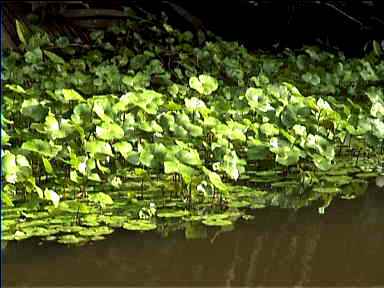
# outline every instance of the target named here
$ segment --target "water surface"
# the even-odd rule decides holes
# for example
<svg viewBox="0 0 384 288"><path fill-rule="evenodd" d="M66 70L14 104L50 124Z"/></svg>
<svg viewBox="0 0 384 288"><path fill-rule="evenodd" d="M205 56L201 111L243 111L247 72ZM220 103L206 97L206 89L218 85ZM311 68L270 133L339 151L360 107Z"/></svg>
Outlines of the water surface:
<svg viewBox="0 0 384 288"><path fill-rule="evenodd" d="M256 211L254 220L237 222L234 230L220 233L216 230L209 230L206 239L186 240L183 231L173 232L167 238L155 232L138 233L125 231L116 232L103 241L96 242L80 247L69 247L55 243L41 242L35 239L18 242L9 242L3 252L5 267L4 283L6 287L15 286L29 287L34 286L206 286L274 286L300 285L321 286L384 286L384 189L371 186L369 193L360 199L335 201L326 211L325 215L319 215L316 209L308 208L297 211L269 208Z"/></svg>

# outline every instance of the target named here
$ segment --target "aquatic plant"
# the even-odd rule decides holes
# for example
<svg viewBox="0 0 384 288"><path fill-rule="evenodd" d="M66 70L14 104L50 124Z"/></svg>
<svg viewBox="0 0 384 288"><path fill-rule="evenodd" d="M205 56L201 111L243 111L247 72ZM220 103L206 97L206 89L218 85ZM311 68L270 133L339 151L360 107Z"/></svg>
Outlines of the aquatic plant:
<svg viewBox="0 0 384 288"><path fill-rule="evenodd" d="M27 229L17 222L7 222L4 239L19 240L34 236L51 236L60 233L76 233L58 236L59 243L81 243L112 231L106 226L131 230L154 230L163 219L188 221L194 218L209 226L227 226L235 220L220 216L228 209L258 209L269 206L300 208L309 205L317 205L322 213L334 197L353 198L362 191L347 188L356 178L368 180L383 174L384 124L384 92L380 79L384 79L384 62L377 53L361 59L349 59L309 46L297 51L286 50L277 55L249 51L238 43L223 41L211 34L203 41L190 32L181 32L160 20L154 25L130 19L103 31L91 32L92 43L74 45L73 39L50 36L36 27L33 34L25 34L18 28L21 45L16 51L5 51L2 72L3 87L2 142L3 183L2 202L7 207L3 212L6 221L18 207L49 211L39 222L28 215L26 219L34 228ZM157 204L153 210L150 203ZM21 217L20 211L14 214Z"/></svg>

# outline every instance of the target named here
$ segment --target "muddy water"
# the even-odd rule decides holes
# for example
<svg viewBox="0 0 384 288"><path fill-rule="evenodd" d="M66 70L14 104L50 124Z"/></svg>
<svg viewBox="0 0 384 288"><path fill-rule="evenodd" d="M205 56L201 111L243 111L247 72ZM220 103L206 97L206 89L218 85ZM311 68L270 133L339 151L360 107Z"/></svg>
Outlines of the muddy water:
<svg viewBox="0 0 384 288"><path fill-rule="evenodd" d="M326 210L326 214L320 216L315 209L304 209L297 212L278 209L267 209L256 211L254 220L238 223L233 231L220 233L215 230L209 231L206 239L186 240L183 231L173 232L166 238L157 233L148 233L116 232L105 240L80 247L68 247L58 244L28 240L20 242L10 242L2 252L5 265L3 282L7 287L14 286L28 287L33 286L227 286L276 286L299 285L322 286L384 286L384 188L380 189L372 186L369 192L363 198L352 200L342 200L335 202Z"/></svg>

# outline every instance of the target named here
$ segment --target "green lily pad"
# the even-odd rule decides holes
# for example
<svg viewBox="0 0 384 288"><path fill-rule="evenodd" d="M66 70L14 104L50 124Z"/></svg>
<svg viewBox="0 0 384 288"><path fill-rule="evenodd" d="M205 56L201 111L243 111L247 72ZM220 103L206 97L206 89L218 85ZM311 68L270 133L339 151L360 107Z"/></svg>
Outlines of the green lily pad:
<svg viewBox="0 0 384 288"><path fill-rule="evenodd" d="M101 219L100 218L97 214L88 214L90 215L85 215L83 219L82 220L82 224L87 226L91 226L95 227L96 226L100 226Z"/></svg>
<svg viewBox="0 0 384 288"><path fill-rule="evenodd" d="M162 218L177 218L184 217L189 215L189 212L185 210L171 210L167 211L161 211L157 213L157 217Z"/></svg>
<svg viewBox="0 0 384 288"><path fill-rule="evenodd" d="M209 226L230 226L234 223L233 222L227 219L223 219L223 217L212 216L208 216L207 218L202 221L203 224Z"/></svg>
<svg viewBox="0 0 384 288"><path fill-rule="evenodd" d="M99 227L93 227L81 230L78 234L81 236L91 237L92 236L96 236L105 235L113 233L114 230L112 228L105 226L101 226Z"/></svg>
<svg viewBox="0 0 384 288"><path fill-rule="evenodd" d="M112 199L109 195L102 192L100 192L93 194L89 195L89 197L88 198L90 202L96 203L102 207L106 207L104 206L109 205L113 204L113 200Z"/></svg>
<svg viewBox="0 0 384 288"><path fill-rule="evenodd" d="M342 191L340 188L332 186L326 187L328 186L323 186L325 187L314 187L313 190L314 192L330 194L334 194L338 193Z"/></svg>
<svg viewBox="0 0 384 288"><path fill-rule="evenodd" d="M58 238L57 242L63 244L77 244L84 243L88 241L88 239L83 237L79 237L74 235L63 235Z"/></svg>
<svg viewBox="0 0 384 288"><path fill-rule="evenodd" d="M128 222L124 223L123 228L127 230L140 231L147 231L156 229L157 225L149 221L143 220L129 220Z"/></svg>
<svg viewBox="0 0 384 288"><path fill-rule="evenodd" d="M82 231L88 228L82 226L78 226L74 225L76 226L62 226L57 228L58 231L64 233L77 233Z"/></svg>
<svg viewBox="0 0 384 288"><path fill-rule="evenodd" d="M341 176L328 176L324 178L325 181L331 183L333 183L335 185L340 186L348 184L352 181L352 177L347 176L343 175L339 175Z"/></svg>
<svg viewBox="0 0 384 288"><path fill-rule="evenodd" d="M32 235L26 233L18 230L19 231L16 231L14 235L12 236L14 236L14 240L17 240L18 241L26 239L32 237Z"/></svg>
<svg viewBox="0 0 384 288"><path fill-rule="evenodd" d="M51 235L46 237L43 239L46 241L56 241L57 240L57 236Z"/></svg>
<svg viewBox="0 0 384 288"><path fill-rule="evenodd" d="M98 241L105 240L105 237L100 235L95 235L97 236L94 236L90 238L88 238L92 241Z"/></svg>
<svg viewBox="0 0 384 288"><path fill-rule="evenodd" d="M247 173L250 175L263 176L261 177L275 176L279 175L281 172L282 171L271 170L267 170L265 171L248 171Z"/></svg>
<svg viewBox="0 0 384 288"><path fill-rule="evenodd" d="M227 205L228 207L233 208L242 208L250 206L252 204L249 202L244 200L241 200L237 201L230 201Z"/></svg>
<svg viewBox="0 0 384 288"><path fill-rule="evenodd" d="M377 172L368 172L364 173L359 173L355 174L355 177L366 179L369 178L373 178L379 176L379 173Z"/></svg>
<svg viewBox="0 0 384 288"><path fill-rule="evenodd" d="M22 233L23 232L30 237L35 236L40 237L49 236L54 234L58 234L56 233L60 232L54 229L49 229L42 227L30 227L22 229Z"/></svg>
<svg viewBox="0 0 384 288"><path fill-rule="evenodd" d="M266 205L265 204L257 203L252 203L250 206L251 209L259 209L266 208Z"/></svg>
<svg viewBox="0 0 384 288"><path fill-rule="evenodd" d="M282 188L290 186L298 186L299 184L299 182L297 181L283 181L279 182L271 183L272 187L275 188Z"/></svg>

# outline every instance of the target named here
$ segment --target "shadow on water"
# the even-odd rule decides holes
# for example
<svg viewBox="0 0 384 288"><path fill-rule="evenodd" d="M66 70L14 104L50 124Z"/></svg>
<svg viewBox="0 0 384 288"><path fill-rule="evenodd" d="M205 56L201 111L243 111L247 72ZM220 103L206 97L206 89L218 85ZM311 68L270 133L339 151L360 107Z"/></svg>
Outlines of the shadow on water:
<svg viewBox="0 0 384 288"><path fill-rule="evenodd" d="M10 242L5 249L5 286L12 286L199 286L247 286L268 285L355 286L384 285L383 261L384 257L384 190L371 186L369 192L362 198L349 201L343 200L337 201L328 208L325 215L319 215L315 209L304 209L297 211L270 208L255 212L255 220L238 223L233 231L223 233L219 235L210 233L207 239L186 240L183 231L176 232L166 238L156 233L148 233L116 232L106 240L79 247L67 247L57 244L44 242L41 246L37 240L30 240L19 242Z"/></svg>

